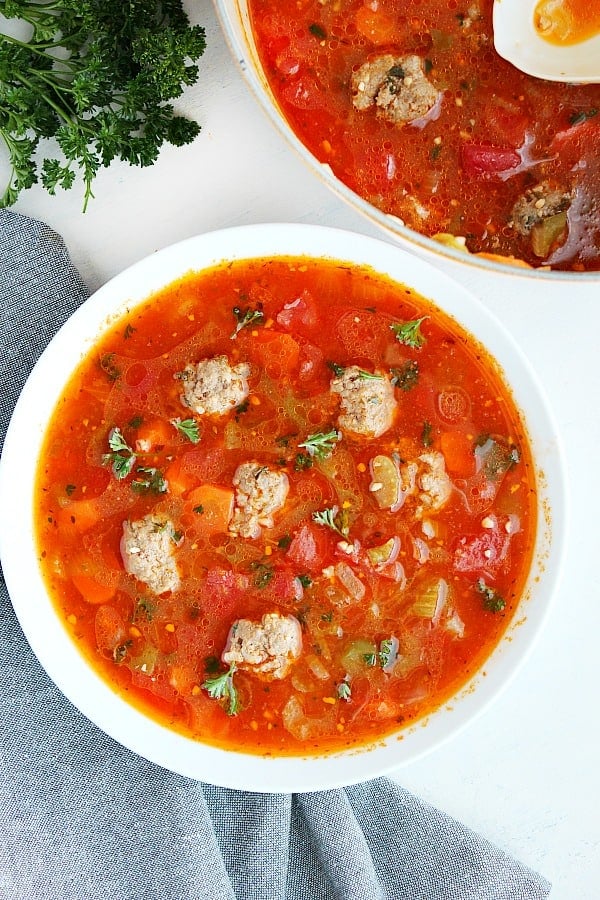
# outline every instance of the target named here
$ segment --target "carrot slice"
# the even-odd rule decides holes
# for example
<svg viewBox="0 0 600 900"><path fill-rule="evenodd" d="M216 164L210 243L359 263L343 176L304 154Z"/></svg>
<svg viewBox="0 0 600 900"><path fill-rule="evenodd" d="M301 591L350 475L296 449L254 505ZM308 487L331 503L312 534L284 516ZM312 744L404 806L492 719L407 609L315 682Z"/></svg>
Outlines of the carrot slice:
<svg viewBox="0 0 600 900"><path fill-rule="evenodd" d="M198 483L199 479L192 473L186 469L181 459L175 461L167 467L165 474L169 492L173 495L180 496L195 487Z"/></svg>
<svg viewBox="0 0 600 900"><path fill-rule="evenodd" d="M359 33L377 45L393 42L396 34L396 27L393 19L381 10L375 11L365 6L361 6L356 14L356 26Z"/></svg>
<svg viewBox="0 0 600 900"><path fill-rule="evenodd" d="M99 521L101 517L98 504L95 499L85 499L71 502L58 511L56 517L59 529L63 531L67 534L80 533L87 531L91 528Z"/></svg>
<svg viewBox="0 0 600 900"><path fill-rule="evenodd" d="M447 469L454 474L467 477L473 475L475 471L475 459L473 449L473 443L464 432L452 431L442 433L440 440L441 449L445 460Z"/></svg>
<svg viewBox="0 0 600 900"><path fill-rule="evenodd" d="M135 441L136 445L136 449L147 452L170 443L174 440L175 432L173 427L170 423L158 418L151 418L153 419L144 420L137 430Z"/></svg>
<svg viewBox="0 0 600 900"><path fill-rule="evenodd" d="M207 536L218 533L226 532L233 512L234 494L232 490L217 486L206 484L192 490L186 499L186 506L195 513L195 526L198 531Z"/></svg>
<svg viewBox="0 0 600 900"><path fill-rule="evenodd" d="M90 604L97 605L105 603L113 597L116 591L116 587L100 583L89 576L82 573L72 575L72 582L83 597Z"/></svg>

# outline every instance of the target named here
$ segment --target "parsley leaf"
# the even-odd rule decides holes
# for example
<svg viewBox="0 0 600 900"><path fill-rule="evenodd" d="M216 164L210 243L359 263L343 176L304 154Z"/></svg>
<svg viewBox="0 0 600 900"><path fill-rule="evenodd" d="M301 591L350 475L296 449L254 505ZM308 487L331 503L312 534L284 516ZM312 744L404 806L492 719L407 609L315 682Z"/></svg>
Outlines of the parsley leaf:
<svg viewBox="0 0 600 900"><path fill-rule="evenodd" d="M487 585L481 577L476 584L476 589L483 597L483 605L485 610L495 613L503 611L506 605L504 598L493 588Z"/></svg>
<svg viewBox="0 0 600 900"><path fill-rule="evenodd" d="M391 371L392 374L391 383L402 391L406 392L410 390L418 384L419 376L419 367L417 361L411 360L404 364L401 368L392 368Z"/></svg>
<svg viewBox="0 0 600 900"><path fill-rule="evenodd" d="M235 318L237 323L233 332L230 336L231 339L235 339L241 330L253 324L263 324L264 314L260 305L255 309L248 307L243 309L237 306L232 308L232 312Z"/></svg>
<svg viewBox="0 0 600 900"><path fill-rule="evenodd" d="M239 710L239 704L237 691L232 678L237 670L233 663L228 671L212 678L208 678L202 685L212 699L228 701L228 705L226 709L227 714L231 716L236 715Z"/></svg>
<svg viewBox="0 0 600 900"><path fill-rule="evenodd" d="M420 329L421 324L427 317L425 316L418 319L409 321L402 323L395 323L389 326L398 341L403 344L412 348L419 349L427 342Z"/></svg>
<svg viewBox="0 0 600 900"><path fill-rule="evenodd" d="M111 452L103 455L103 461L105 465L110 464L114 475L117 479L121 480L127 477L132 471L136 461L136 455L130 446L126 443L122 434L119 428L115 427L109 433L108 442Z"/></svg>
<svg viewBox="0 0 600 900"><path fill-rule="evenodd" d="M183 435L194 444L198 443L200 440L200 432L198 422L192 418L182 420L179 418L171 419L171 424Z"/></svg>
<svg viewBox="0 0 600 900"><path fill-rule="evenodd" d="M328 458L332 453L336 443L340 441L342 436L337 430L332 430L326 433L321 432L310 435L306 440L298 445L301 448L305 448L310 457L320 460Z"/></svg>
<svg viewBox="0 0 600 900"><path fill-rule="evenodd" d="M343 537L347 537L349 533L348 515L346 510L341 510L336 506L319 511L313 512L312 517L314 522L320 525L326 526Z"/></svg>
<svg viewBox="0 0 600 900"><path fill-rule="evenodd" d="M137 466L136 472L147 477L135 479L131 482L131 486L134 491L141 492L149 491L155 493L163 493L167 492L167 483L162 473L157 468L151 467Z"/></svg>
<svg viewBox="0 0 600 900"><path fill-rule="evenodd" d="M347 681L343 681L337 685L337 695L340 700L345 700L346 702L350 702L352 694L350 685Z"/></svg>

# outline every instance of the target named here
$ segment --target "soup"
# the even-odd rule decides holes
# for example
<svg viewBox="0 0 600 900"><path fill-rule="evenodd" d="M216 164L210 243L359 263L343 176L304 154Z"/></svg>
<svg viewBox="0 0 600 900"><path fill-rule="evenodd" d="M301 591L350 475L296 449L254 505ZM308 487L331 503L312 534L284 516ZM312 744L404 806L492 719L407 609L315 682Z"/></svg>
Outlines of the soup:
<svg viewBox="0 0 600 900"><path fill-rule="evenodd" d="M332 261L284 257L239 261L190 275L162 290L112 326L81 362L52 415L38 466L36 523L41 570L59 615L83 654L116 692L161 723L202 742L249 752L288 755L325 752L369 743L427 715L465 685L496 647L518 605L531 563L536 527L536 488L527 436L511 395L486 350L429 301L367 268Z"/></svg>
<svg viewBox="0 0 600 900"><path fill-rule="evenodd" d="M353 191L418 232L460 249L528 264L568 270L598 270L600 266L600 86L546 82L521 73L493 51L492 0L398 3L394 0L334 0L328 3L311 0L298 4L289 0L248 0L254 38L265 75L286 121L312 154Z"/></svg>

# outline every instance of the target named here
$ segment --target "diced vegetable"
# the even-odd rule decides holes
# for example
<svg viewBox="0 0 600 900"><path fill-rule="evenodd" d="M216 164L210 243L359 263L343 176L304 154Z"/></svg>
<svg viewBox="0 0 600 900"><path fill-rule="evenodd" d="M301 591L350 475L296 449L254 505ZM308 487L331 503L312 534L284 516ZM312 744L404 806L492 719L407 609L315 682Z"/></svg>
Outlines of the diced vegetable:
<svg viewBox="0 0 600 900"><path fill-rule="evenodd" d="M374 9L369 5L362 5L358 10L355 17L356 27L359 33L376 45L386 44L394 41L396 37L396 26L394 20L381 9Z"/></svg>
<svg viewBox="0 0 600 900"><path fill-rule="evenodd" d="M210 484L206 484L191 490L186 499L186 506L195 512L196 517L194 521L195 529L206 536L226 532L233 512L234 500L234 492L229 489Z"/></svg>
<svg viewBox="0 0 600 900"><path fill-rule="evenodd" d="M96 605L108 602L116 594L116 585L102 583L82 572L71 574L71 578L75 586L88 603Z"/></svg>
<svg viewBox="0 0 600 900"><path fill-rule="evenodd" d="M452 431L450 432L442 432L440 439L440 446L446 465L447 470L452 474L464 477L472 476L475 472L475 457L474 453L473 442L464 432Z"/></svg>
<svg viewBox="0 0 600 900"><path fill-rule="evenodd" d="M448 584L443 577L428 584L419 593L412 606L412 612L417 616L431 620L433 624L437 624L448 599Z"/></svg>
<svg viewBox="0 0 600 900"><path fill-rule="evenodd" d="M335 572L338 578L348 593L352 601L358 601L362 600L365 594L366 590L364 583L355 574L351 567L345 563L338 563L335 567Z"/></svg>
<svg viewBox="0 0 600 900"><path fill-rule="evenodd" d="M564 211L548 217L534 225L531 230L531 242L533 251L537 257L544 259L548 256L554 244L562 239L566 233L567 225L567 211Z"/></svg>
<svg viewBox="0 0 600 900"><path fill-rule="evenodd" d="M378 649L375 643L371 641L361 639L357 639L348 646L341 657L341 662L344 669L350 676L364 674L366 667L375 664L369 660L376 661Z"/></svg>
<svg viewBox="0 0 600 900"><path fill-rule="evenodd" d="M397 537L391 537L388 541L381 545L371 548L366 551L369 560L372 566L377 569L381 569L391 564L397 559L400 549L400 539Z"/></svg>
<svg viewBox="0 0 600 900"><path fill-rule="evenodd" d="M466 175L470 177L487 177L503 175L517 168L521 163L521 158L518 152L511 148L494 146L493 144L485 143L466 142L461 145L460 151L461 165Z"/></svg>
<svg viewBox="0 0 600 900"><path fill-rule="evenodd" d="M402 483L399 468L395 460L385 455L377 455L370 462L371 483L370 490L379 507L395 512L401 507L404 499L401 488Z"/></svg>

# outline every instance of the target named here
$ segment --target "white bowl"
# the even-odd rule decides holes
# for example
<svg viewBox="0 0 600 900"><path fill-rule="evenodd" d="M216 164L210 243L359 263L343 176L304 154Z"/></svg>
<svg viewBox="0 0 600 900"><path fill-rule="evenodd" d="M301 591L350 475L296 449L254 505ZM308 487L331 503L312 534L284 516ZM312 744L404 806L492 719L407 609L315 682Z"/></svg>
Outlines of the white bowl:
<svg viewBox="0 0 600 900"><path fill-rule="evenodd" d="M526 359L505 330L476 299L434 267L392 245L345 231L308 226L275 224L244 227L204 234L167 248L139 262L100 288L60 329L38 361L23 390L10 423L0 464L0 504L5 513L0 522L0 553L9 593L26 637L46 671L71 702L106 733L141 756L183 775L228 787L273 792L318 790L361 781L386 773L418 757L450 737L482 711L512 677L530 649L546 617L561 567L566 527L566 499L564 469L558 436L543 393ZM533 563L519 611L485 668L486 676L478 675L448 704L415 725L367 749L307 758L268 758L217 749L189 739L166 729L127 704L89 667L66 632L48 596L37 561L33 521L35 472L48 418L73 370L101 333L118 317L153 293L191 270L197 271L226 260L283 255L322 258L367 265L433 300L487 348L499 364L527 425L536 467L539 524Z"/></svg>
<svg viewBox="0 0 600 900"><path fill-rule="evenodd" d="M382 229L387 236L409 249L432 261L449 260L467 269L473 268L506 276L516 275L528 279L560 281L572 284L599 279L599 272L575 272L552 270L546 267L534 268L516 265L508 260L504 263L466 252L434 240L407 227L397 217L387 214L357 194L335 175L329 166L317 160L296 135L282 112L266 78L257 50L251 26L247 0L214 0L215 8L233 56L253 94L273 125L299 155L308 168L326 185L369 221Z"/></svg>

